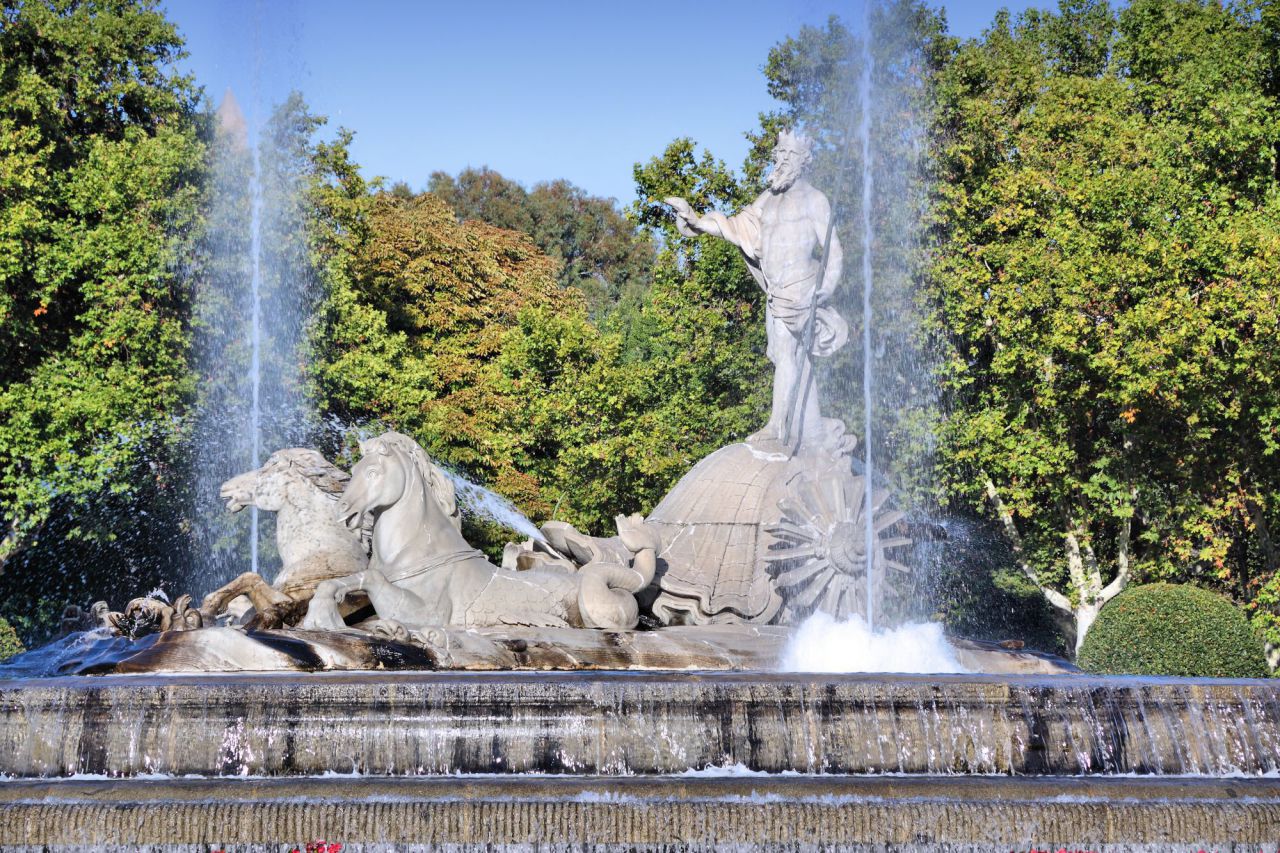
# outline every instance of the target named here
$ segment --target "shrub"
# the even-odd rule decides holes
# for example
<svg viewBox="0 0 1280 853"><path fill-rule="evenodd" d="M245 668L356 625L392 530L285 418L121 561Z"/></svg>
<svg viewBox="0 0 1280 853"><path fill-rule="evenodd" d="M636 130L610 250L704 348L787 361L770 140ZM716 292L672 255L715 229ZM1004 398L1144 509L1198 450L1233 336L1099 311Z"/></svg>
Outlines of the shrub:
<svg viewBox="0 0 1280 853"><path fill-rule="evenodd" d="M1262 642L1240 610L1224 596L1193 586L1159 583L1126 589L1103 608L1083 644L1076 662L1083 670L1102 673L1218 677L1265 677L1268 673Z"/></svg>
<svg viewBox="0 0 1280 853"><path fill-rule="evenodd" d="M0 662L17 654L22 653L25 649L13 627L4 619L0 616Z"/></svg>

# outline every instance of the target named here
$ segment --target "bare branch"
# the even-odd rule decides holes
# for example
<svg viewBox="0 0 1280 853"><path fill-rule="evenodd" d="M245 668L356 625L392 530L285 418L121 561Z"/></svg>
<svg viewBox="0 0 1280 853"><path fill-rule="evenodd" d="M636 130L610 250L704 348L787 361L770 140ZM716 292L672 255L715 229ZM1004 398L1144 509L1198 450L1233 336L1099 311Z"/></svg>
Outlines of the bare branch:
<svg viewBox="0 0 1280 853"><path fill-rule="evenodd" d="M1100 603L1104 603L1112 599L1127 586L1131 575L1130 548L1133 513L1136 512L1137 487L1130 491L1131 505L1131 510L1129 515L1125 517L1117 540L1117 576L1100 592Z"/></svg>
<svg viewBox="0 0 1280 853"><path fill-rule="evenodd" d="M1075 615L1068 597L1040 582L1037 573L1026 560L1022 540L1013 517L1003 502L992 480L988 476L985 480L986 493L993 506L1009 540L1021 571L1042 593L1051 605L1070 614Z"/></svg>
<svg viewBox="0 0 1280 853"><path fill-rule="evenodd" d="M1064 533L1065 544L1067 553L1069 573L1072 585L1080 596L1083 603L1086 599L1088 588L1085 572L1084 558L1081 552L1080 541L1073 526Z"/></svg>

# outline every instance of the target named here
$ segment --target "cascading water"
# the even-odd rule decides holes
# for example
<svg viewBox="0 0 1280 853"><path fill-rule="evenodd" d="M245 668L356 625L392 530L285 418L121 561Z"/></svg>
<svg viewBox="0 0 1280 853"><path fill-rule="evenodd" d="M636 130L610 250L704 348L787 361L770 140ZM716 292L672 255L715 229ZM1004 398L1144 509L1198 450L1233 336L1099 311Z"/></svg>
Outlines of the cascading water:
<svg viewBox="0 0 1280 853"><path fill-rule="evenodd" d="M861 174L862 192L860 216L861 232L862 317L864 434L862 442L864 453L864 475L866 483L874 485L874 473L872 449L873 424L872 419L872 394L874 374L871 331L872 327L873 263L874 233L871 212L873 193L873 172L871 156L871 110L873 58L869 46L870 22L870 0L864 4L863 24L864 36L861 40L861 73L859 79L860 122L858 132L861 142ZM877 536L874 513L874 488L865 488L864 493L864 555L874 555ZM866 626L875 629L875 576L869 561L866 576Z"/></svg>

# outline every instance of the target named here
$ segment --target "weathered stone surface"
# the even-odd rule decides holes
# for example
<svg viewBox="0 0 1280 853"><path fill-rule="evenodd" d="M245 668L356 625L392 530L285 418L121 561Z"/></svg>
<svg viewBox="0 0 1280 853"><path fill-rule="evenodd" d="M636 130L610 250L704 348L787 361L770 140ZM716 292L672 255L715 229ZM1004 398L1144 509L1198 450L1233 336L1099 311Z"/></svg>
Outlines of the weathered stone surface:
<svg viewBox="0 0 1280 853"><path fill-rule="evenodd" d="M748 778L586 779L573 778L377 780L349 779L16 783L0 786L0 843L6 850L80 844L95 849L215 849L287 850L318 838L343 845L343 850L471 849L606 850L723 850L727 849L915 851L1076 850L1176 853L1273 849L1280 820L1280 784L1273 780L1165 780L837 779L760 776Z"/></svg>
<svg viewBox="0 0 1280 853"><path fill-rule="evenodd" d="M788 627L733 624L705 626L674 626L655 631L618 632L563 628L506 628L438 629L388 636L385 623L375 622L373 631L256 630L217 628L146 635L136 640L88 634L33 653L32 669L23 658L0 667L0 678L8 671L12 675L69 675L155 673L301 672L391 670L557 670L776 671L792 631ZM975 671L1016 675L1069 673L1077 671L1062 659L1031 652L1005 650L992 644L953 639L955 654L964 667Z"/></svg>
<svg viewBox="0 0 1280 853"><path fill-rule="evenodd" d="M765 567L764 556L773 539L763 528L781 517L778 500L787 495L786 483L812 460L754 452L748 444L735 444L719 449L702 460L670 490L646 521L662 534L663 546L659 552L657 580L662 591L654 605L655 616L669 623L683 617L696 624L732 621L770 621L783 604ZM827 460L827 466L836 467L834 460Z"/></svg>
<svg viewBox="0 0 1280 853"><path fill-rule="evenodd" d="M840 280L843 257L828 198L804 179L803 172L811 157L810 140L786 130L778 136L768 188L733 217L714 210L699 215L684 198L667 197L681 234L718 236L739 248L754 278L766 294L767 355L775 366L771 414L765 427L742 443L724 447L703 460L677 484L650 516L649 522L663 537L653 614L664 623L771 622L794 624L818 609L840 619L857 612L871 620L895 589L885 569L907 569L884 552L910 540L888 531L902 515L881 514L884 496L864 494L868 486L851 472L850 455L855 443L840 420L821 417L814 375L814 358L833 354L847 341L848 325L829 303Z"/></svg>
<svg viewBox="0 0 1280 853"><path fill-rule="evenodd" d="M280 571L270 584L254 573L245 573L205 597L200 609L205 623L212 623L235 599L251 602L260 628L296 623L319 582L362 572L369 563L368 529L350 529L337 517L337 502L350 476L329 462L315 449L291 448L275 451L261 467L226 480L219 489L229 511L238 512L249 506L275 513L276 544L281 563Z"/></svg>
<svg viewBox="0 0 1280 853"><path fill-rule="evenodd" d="M361 538L370 532L347 528L337 516L338 501L349 480L349 475L329 462L315 449L291 448L275 451L260 468L238 475L222 484L220 494L231 512L237 512L248 506L275 513L276 544L282 566L279 574L272 580L272 586L291 596L310 597L317 583L326 579L354 574L368 565L368 546Z"/></svg>
<svg viewBox="0 0 1280 853"><path fill-rule="evenodd" d="M872 576L877 613L897 590L887 570L907 571L907 566L893 559L893 550L911 542L893 531L904 513L883 508L889 492L878 489L868 502L863 478L852 474L849 456L816 447L796 455L764 451L749 442L727 445L704 458L672 488L646 519L646 525L661 534L656 580L659 591L651 610L662 623L720 624L736 622L797 624L817 609L839 619L867 613L868 569ZM876 518L872 559L865 557L865 514L869 505Z"/></svg>
<svg viewBox="0 0 1280 853"><path fill-rule="evenodd" d="M476 773L670 774L692 769L739 766L753 771L837 774L993 774L1048 775L1165 774L1249 775L1280 772L1280 685L1267 681L982 676L876 677L693 673L513 673L509 672L186 676L122 676L0 681L0 773L9 777L165 774L299 776L337 771L389 776Z"/></svg>
<svg viewBox="0 0 1280 853"><path fill-rule="evenodd" d="M755 444L773 443L779 451L792 452L796 443L823 444L836 437L828 432L833 423L820 419L817 390L805 395L804 387L812 381L812 357L831 355L847 342L848 323L828 303L840 281L843 255L828 199L802 176L812 156L811 143L804 135L782 132L773 151L773 167L768 188L740 212L731 217L714 210L699 216L684 199L673 197L664 200L675 211L677 228L687 236L706 234L723 238L739 248L751 273L766 295L767 355L775 367L771 414L766 427L750 439Z"/></svg>
<svg viewBox="0 0 1280 853"><path fill-rule="evenodd" d="M1063 658L1031 650L1011 650L994 643L951 637L946 640L954 651L957 660L964 669L974 673L998 675L1056 675L1078 673L1078 669Z"/></svg>

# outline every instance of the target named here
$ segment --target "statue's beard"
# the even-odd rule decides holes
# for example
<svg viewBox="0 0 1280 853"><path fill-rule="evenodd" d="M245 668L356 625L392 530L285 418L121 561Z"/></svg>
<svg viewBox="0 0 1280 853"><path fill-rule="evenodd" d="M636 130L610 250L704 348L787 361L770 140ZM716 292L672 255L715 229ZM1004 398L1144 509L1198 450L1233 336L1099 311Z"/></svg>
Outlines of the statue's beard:
<svg viewBox="0 0 1280 853"><path fill-rule="evenodd" d="M775 192L784 192L790 188L795 182L799 176L799 171L793 168L775 168L770 177L770 188Z"/></svg>

